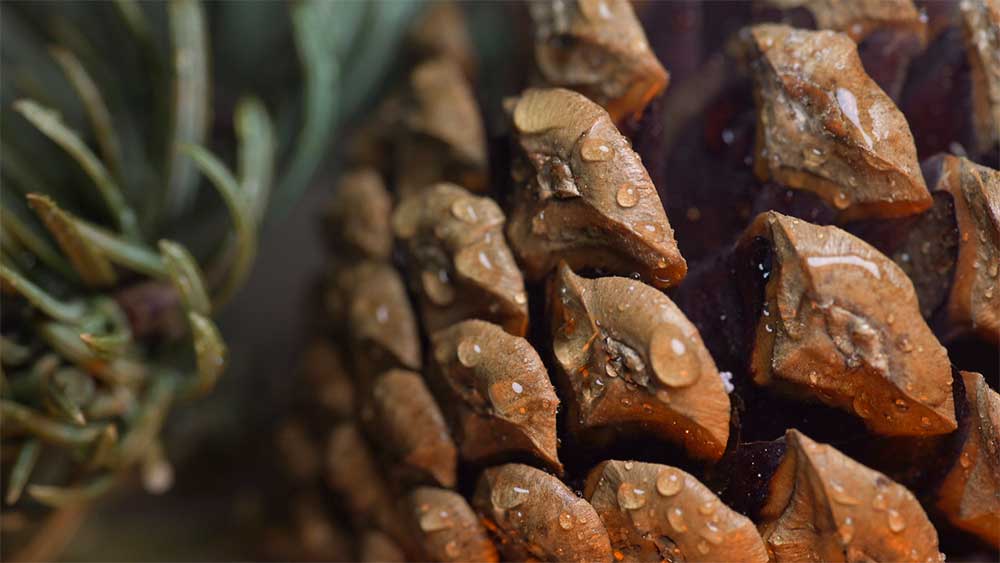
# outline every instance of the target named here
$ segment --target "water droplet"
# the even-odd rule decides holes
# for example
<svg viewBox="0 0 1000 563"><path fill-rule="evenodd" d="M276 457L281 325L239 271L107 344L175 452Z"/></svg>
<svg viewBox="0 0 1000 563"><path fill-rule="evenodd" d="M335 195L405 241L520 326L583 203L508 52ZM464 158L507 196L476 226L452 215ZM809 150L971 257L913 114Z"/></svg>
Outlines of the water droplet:
<svg viewBox="0 0 1000 563"><path fill-rule="evenodd" d="M843 544L848 544L852 541L854 533L854 528L853 519L849 516L844 518L843 522L838 527L837 531Z"/></svg>
<svg viewBox="0 0 1000 563"><path fill-rule="evenodd" d="M422 531L427 532L433 532L446 529L452 527L452 521L447 511L430 509L421 514L419 521L419 525Z"/></svg>
<svg viewBox="0 0 1000 563"><path fill-rule="evenodd" d="M634 466L634 462L630 461L625 461L623 465L624 465L624 469L627 471L631 471Z"/></svg>
<svg viewBox="0 0 1000 563"><path fill-rule="evenodd" d="M498 381L493 383L489 386L488 393L489 399L492 405L499 413L508 414L512 414L516 409L520 398L520 394L523 389L520 384L514 382Z"/></svg>
<svg viewBox="0 0 1000 563"><path fill-rule="evenodd" d="M859 119L858 111L857 100L853 92L844 88L837 88L835 93L838 104L843 114L858 130L861 134L868 148L872 149L872 142L870 137L864 130Z"/></svg>
<svg viewBox="0 0 1000 563"><path fill-rule="evenodd" d="M605 385L602 379L598 378L595 378L591 387L591 391L595 397L602 395L605 391Z"/></svg>
<svg viewBox="0 0 1000 563"><path fill-rule="evenodd" d="M451 206L451 212L454 217L462 221L469 223L474 223L479 219L474 206L472 198L462 198L453 202Z"/></svg>
<svg viewBox="0 0 1000 563"><path fill-rule="evenodd" d="M680 533L686 532L688 528L684 520L683 510L679 507L674 507L668 511L667 519L669 523L674 530Z"/></svg>
<svg viewBox="0 0 1000 563"><path fill-rule="evenodd" d="M686 355L683 360L678 360L677 356L682 354L684 350L683 342L676 338L676 330L672 325L664 324L655 329L649 344L650 358L654 373L661 383L671 387L679 387L691 385L697 381L701 374L700 364L694 354Z"/></svg>
<svg viewBox="0 0 1000 563"><path fill-rule="evenodd" d="M646 501L645 491L636 487L632 484L628 482L624 482L618 487L617 496L618 502L622 509L627 510L633 510L638 509L645 505Z"/></svg>
<svg viewBox="0 0 1000 563"><path fill-rule="evenodd" d="M724 389L727 394L730 394L734 391L735 387L732 382L733 374L728 371L720 371L719 374L720 379L722 382Z"/></svg>
<svg viewBox="0 0 1000 563"><path fill-rule="evenodd" d="M964 452L960 455L959 462L962 468L969 468L972 464L972 462L968 452Z"/></svg>
<svg viewBox="0 0 1000 563"><path fill-rule="evenodd" d="M705 516L711 515L716 511L719 504L718 499L712 498L699 505L698 510L699 513ZM715 526L710 521L709 524L711 526Z"/></svg>
<svg viewBox="0 0 1000 563"><path fill-rule="evenodd" d="M513 508L522 504L527 500L530 490L519 486L513 486L509 487L499 487L493 490L491 497L492 503L498 508L505 510Z"/></svg>
<svg viewBox="0 0 1000 563"><path fill-rule="evenodd" d="M661 495L669 497L678 494L684 486L684 479L680 472L674 469L669 468L661 471L658 475L656 481L656 489Z"/></svg>
<svg viewBox="0 0 1000 563"><path fill-rule="evenodd" d="M889 509L887 513L887 520L889 529L895 533L899 533L905 529L905 521L902 515L895 509Z"/></svg>
<svg viewBox="0 0 1000 563"><path fill-rule="evenodd" d="M573 526L572 516L568 513L564 512L559 515L558 519L560 527L565 530L570 530Z"/></svg>
<svg viewBox="0 0 1000 563"><path fill-rule="evenodd" d="M880 492L873 497L872 502L873 509L880 511L884 511L888 506L888 500L885 494Z"/></svg>
<svg viewBox="0 0 1000 563"><path fill-rule="evenodd" d="M624 208L630 208L635 206L640 200L640 194L638 189L634 186L626 184L621 186L618 190L616 196L616 200L619 205Z"/></svg>
<svg viewBox="0 0 1000 563"><path fill-rule="evenodd" d="M481 359L482 350L479 344L470 338L466 338L459 343L457 350L457 355L460 362L463 366L471 368L477 365Z"/></svg>
<svg viewBox="0 0 1000 563"><path fill-rule="evenodd" d="M478 254L478 260L481 265L486 269L490 270L494 267L491 262L485 252L480 251Z"/></svg>
<svg viewBox="0 0 1000 563"><path fill-rule="evenodd" d="M825 163L826 159L823 151L818 148L802 148L802 157L807 168L816 168Z"/></svg>
<svg viewBox="0 0 1000 563"><path fill-rule="evenodd" d="M836 208L841 210L845 209L850 205L850 201L845 191L840 191L835 195L833 203Z"/></svg>
<svg viewBox="0 0 1000 563"><path fill-rule="evenodd" d="M537 235L541 235L547 232L548 228L547 224L546 224L544 211L542 211L532 218L532 224L531 229L532 233Z"/></svg>
<svg viewBox="0 0 1000 563"><path fill-rule="evenodd" d="M652 278L656 283L666 285L671 285L676 282L673 272L668 268L657 268L652 271Z"/></svg>
<svg viewBox="0 0 1000 563"><path fill-rule="evenodd" d="M907 336L904 335L899 338L898 342L898 346L900 350L906 353L912 352L913 348L912 344Z"/></svg>
<svg viewBox="0 0 1000 563"><path fill-rule="evenodd" d="M425 294L434 304L441 305L446 305L450 303L454 300L455 294L454 288L451 284L447 271L442 269L437 272L425 271L421 273L421 282Z"/></svg>
<svg viewBox="0 0 1000 563"><path fill-rule="evenodd" d="M585 161L592 162L605 161L612 158L613 152L605 141L595 137L588 137L583 140L580 150L581 157Z"/></svg>
<svg viewBox="0 0 1000 563"><path fill-rule="evenodd" d="M831 496L834 501L846 505L856 505L860 502L850 495L841 484L835 481L830 481L830 485L832 492Z"/></svg>

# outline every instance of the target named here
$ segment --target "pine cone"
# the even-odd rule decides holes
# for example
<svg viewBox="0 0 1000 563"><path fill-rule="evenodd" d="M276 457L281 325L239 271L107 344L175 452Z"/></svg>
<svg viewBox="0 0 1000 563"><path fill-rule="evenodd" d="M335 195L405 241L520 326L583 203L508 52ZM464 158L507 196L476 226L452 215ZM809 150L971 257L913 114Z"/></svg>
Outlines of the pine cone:
<svg viewBox="0 0 1000 563"><path fill-rule="evenodd" d="M411 33L416 59L359 134L332 208L356 210L326 225L330 251L325 343L347 368L323 379L352 382L354 409L311 424L314 447L326 461L321 474L299 478L299 488L332 487L331 509L358 539L347 559L618 561L944 561L944 556L985 560L999 548L1000 506L1000 396L996 392L1000 177L996 128L996 42L1000 34L1000 3L971 0L926 12L908 0L889 3L761 0L751 5L655 3L634 8L627 0L570 0L530 5L440 6ZM432 36L478 37L462 28L459 12L523 42L478 63L460 42L429 42ZM407 292L379 290L385 282L343 283L360 268L375 268ZM376 249L392 224L396 253ZM525 59L516 77L493 68ZM478 113L467 110L468 92L483 103ZM949 104L923 107L945 91ZM488 166L468 157L488 153Z"/></svg>

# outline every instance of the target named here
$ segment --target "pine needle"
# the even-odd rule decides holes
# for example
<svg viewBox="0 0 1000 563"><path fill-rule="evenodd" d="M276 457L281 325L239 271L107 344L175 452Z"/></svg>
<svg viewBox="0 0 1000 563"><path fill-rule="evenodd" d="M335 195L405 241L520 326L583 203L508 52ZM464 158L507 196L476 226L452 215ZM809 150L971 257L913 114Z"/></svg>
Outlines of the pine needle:
<svg viewBox="0 0 1000 563"><path fill-rule="evenodd" d="M189 159L183 154L183 147L189 145L200 145L204 143L208 127L210 98L205 17L201 4L196 0L177 0L167 4L173 50L172 56L174 75L171 134L167 147L167 180L165 193L168 216L175 217L182 213L192 203L197 185L196 171Z"/></svg>
<svg viewBox="0 0 1000 563"><path fill-rule="evenodd" d="M216 188L222 197L228 208L234 228L236 241L235 256L226 281L214 297L213 302L216 309L228 302L238 288L242 286L249 272L256 254L257 238L256 223L245 196L231 171L209 151L199 146L188 146L183 149Z"/></svg>
<svg viewBox="0 0 1000 563"><path fill-rule="evenodd" d="M211 302L202 282L203 277L200 268L195 260L183 246L168 240L161 240L159 244L161 255L171 282L180 295L186 307L190 310L203 315L211 314Z"/></svg>
<svg viewBox="0 0 1000 563"><path fill-rule="evenodd" d="M43 485L29 485L27 491L29 496L40 503L52 507L59 507L93 499L99 497L110 489L114 482L115 474L108 474L99 477L84 485L69 487L62 487Z"/></svg>
<svg viewBox="0 0 1000 563"><path fill-rule="evenodd" d="M66 278L75 279L76 275L69 264L47 240L37 233L10 209L5 206L0 208L0 219L1 223L0 227L6 231L44 264Z"/></svg>
<svg viewBox="0 0 1000 563"><path fill-rule="evenodd" d="M215 325L205 317L193 312L188 315L195 347L198 378L190 388L186 390L185 395L197 397L203 396L213 389L226 364L227 349Z"/></svg>
<svg viewBox="0 0 1000 563"><path fill-rule="evenodd" d="M106 205L114 217L118 227L127 237L134 239L140 238L137 222L134 212L127 205L117 184L106 168L75 132L64 124L56 112L28 99L22 99L13 104L16 110L44 134L61 147L75 159L95 184Z"/></svg>
<svg viewBox="0 0 1000 563"><path fill-rule="evenodd" d="M79 302L63 302L52 296L8 265L0 264L0 280L5 288L10 288L22 296L46 315L54 319L68 323L78 322L82 317L85 311L84 305Z"/></svg>
<svg viewBox="0 0 1000 563"><path fill-rule="evenodd" d="M57 422L45 415L12 401L0 400L0 420L5 424L10 424L28 431L42 440L59 446L83 446L92 443L103 432L103 425L76 426Z"/></svg>
<svg viewBox="0 0 1000 563"><path fill-rule="evenodd" d="M27 194L28 204L38 215L42 222L53 236L85 284L91 287L104 287L113 285L117 279L113 266L103 253L88 240L82 236L77 228L77 223L70 215L59 208L51 198L37 194Z"/></svg>
<svg viewBox="0 0 1000 563"><path fill-rule="evenodd" d="M273 126L265 107L259 99L250 97L241 99L236 108L235 115L236 132L239 140L238 171L239 182L249 206L252 215L258 224L262 221L269 197L274 172L275 146Z"/></svg>
<svg viewBox="0 0 1000 563"><path fill-rule="evenodd" d="M113 126L109 110L98 88L78 58L70 51L53 45L50 49L53 57L59 64L83 103L91 125L95 133L104 161L115 177L121 182L122 175L122 160L121 149L118 138Z"/></svg>
<svg viewBox="0 0 1000 563"><path fill-rule="evenodd" d="M29 479L41 452L41 443L37 440L32 439L25 442L19 451L13 467L10 473L5 500L8 505L12 505L16 503Z"/></svg>

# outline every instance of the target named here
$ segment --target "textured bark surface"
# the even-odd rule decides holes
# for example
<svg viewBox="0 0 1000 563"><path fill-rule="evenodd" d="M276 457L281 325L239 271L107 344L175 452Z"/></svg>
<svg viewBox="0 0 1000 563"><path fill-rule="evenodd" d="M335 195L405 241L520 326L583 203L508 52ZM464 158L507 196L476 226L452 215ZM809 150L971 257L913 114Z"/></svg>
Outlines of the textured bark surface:
<svg viewBox="0 0 1000 563"><path fill-rule="evenodd" d="M958 255L947 303L948 318L956 333L972 332L995 343L1000 343L1000 236L1000 172L977 164L967 159L945 155L935 160L932 177L937 178L932 190L950 193L959 234Z"/></svg>
<svg viewBox="0 0 1000 563"><path fill-rule="evenodd" d="M434 332L468 318L477 318L497 323L513 335L524 336L528 322L527 297L522 276L503 235L505 220L503 212L493 199L473 195L463 188L453 184L439 183L411 193L400 201L393 215L393 225L396 235L403 243L406 253L406 267L412 287L418 288L422 317L427 331Z"/></svg>
<svg viewBox="0 0 1000 563"><path fill-rule="evenodd" d="M926 33L925 24L913 0L759 0L760 5L771 6L784 10L800 7L808 10L815 20L818 28L846 33L855 43L860 43L876 30L890 28L905 30L922 36Z"/></svg>
<svg viewBox="0 0 1000 563"><path fill-rule="evenodd" d="M914 141L905 118L892 101L865 72L853 41L847 35L828 31L803 31L780 25L765 24L751 27L743 36L755 85L755 98L758 110L754 170L760 181L773 180L788 186L813 192L838 211L841 220L905 216L926 210L931 205L930 196L920 172Z"/></svg>
<svg viewBox="0 0 1000 563"><path fill-rule="evenodd" d="M515 158L511 172L516 185L508 225L508 236L528 279L540 280L563 259L574 269L598 269L622 275L633 273L660 287L678 284L686 272L686 264L679 252L661 202L641 160L611 121L606 111L580 94L562 89L532 90L525 92L511 104L516 139Z"/></svg>
<svg viewBox="0 0 1000 563"><path fill-rule="evenodd" d="M459 2L448 0L440 0L428 4L420 18L407 34L406 40L410 49L408 54L420 59L446 58L458 63L470 80L476 75L477 62L473 43Z"/></svg>
<svg viewBox="0 0 1000 563"><path fill-rule="evenodd" d="M638 117L652 99L660 94L667 86L668 74L651 50L642 27L636 17L630 2L626 0L572 0L565 2L531 2L529 8L534 25L535 43L534 47L535 61L545 85L569 88L578 91L605 108L614 122L620 125L629 118Z"/></svg>
<svg viewBox="0 0 1000 563"><path fill-rule="evenodd" d="M360 546L358 552L360 561L367 563L402 563L407 561L405 554L397 543L389 536L377 530L368 530L362 534L360 541Z"/></svg>
<svg viewBox="0 0 1000 563"><path fill-rule="evenodd" d="M983 377L978 373L962 372L967 398L970 408L970 427L961 452L939 490L936 505L953 525L974 535L1000 550L1000 452L997 447L1000 440L1000 395L988 386Z"/></svg>
<svg viewBox="0 0 1000 563"><path fill-rule="evenodd" d="M960 239L955 211L955 202L949 194L938 191L933 193L933 206L906 226L895 223L879 223L873 228L890 231L884 235L889 242L884 250L912 281L923 316L931 322L938 311L947 301L951 288L958 256ZM872 236L867 233L859 233L875 245L882 244L879 235ZM892 241L900 239L897 247Z"/></svg>
<svg viewBox="0 0 1000 563"><path fill-rule="evenodd" d="M345 364L340 351L325 339L317 338L306 347L302 363L303 378L309 388L310 394L307 407L319 420L342 419L351 416L354 411L354 382Z"/></svg>
<svg viewBox="0 0 1000 563"><path fill-rule="evenodd" d="M725 449L729 434L730 402L721 378L696 329L670 299L652 287L631 279L608 277L591 280L577 276L563 263L552 281L549 293L550 320L554 354L565 396L569 402L568 427L584 442L591 430L606 427L631 432L649 433L659 438L682 445L688 454L699 459L717 460Z"/></svg>
<svg viewBox="0 0 1000 563"><path fill-rule="evenodd" d="M352 541L335 522L331 521L325 508L315 495L303 493L291 500L291 515L292 527L298 534L273 539L284 545L276 545L279 553L293 553L297 555L296 559L303 561L350 561L348 554L352 552Z"/></svg>
<svg viewBox="0 0 1000 563"><path fill-rule="evenodd" d="M967 57L972 71L972 119L975 136L976 152L981 153L996 149L1000 139L1000 0L963 0L960 4L961 17Z"/></svg>
<svg viewBox="0 0 1000 563"><path fill-rule="evenodd" d="M770 241L773 262L769 271L761 270L767 280L762 311L756 325L750 368L754 382L838 407L863 419L869 430L882 435L932 435L948 433L957 427L951 390L951 369L946 352L922 319L912 284L899 267L868 244L835 227L820 227L770 211L757 217L739 244L747 246L760 237Z"/></svg>
<svg viewBox="0 0 1000 563"><path fill-rule="evenodd" d="M604 525L592 506L585 500L579 497L556 477L529 466L518 464L507 464L484 470L478 482L473 499L473 505L482 516L487 527L496 539L501 554L505 560L514 561L538 560L543 561L577 561L581 562L612 561L612 551Z"/></svg>
<svg viewBox="0 0 1000 563"><path fill-rule="evenodd" d="M755 4L756 9L765 13L777 9L782 16L781 21L792 26L830 30L845 33L858 44L858 53L868 75L894 100L898 100L907 77L911 60L925 50L928 35L927 14L917 8L912 0L765 0ZM808 12L808 17L800 17L800 11ZM798 21L812 18L811 22Z"/></svg>
<svg viewBox="0 0 1000 563"><path fill-rule="evenodd" d="M939 552L937 534L917 500L906 488L893 482L883 475L856 462L828 445L820 445L793 429L786 433L787 450L769 485L769 495L761 514L763 520L758 526L774 562L827 561L944 561L944 555Z"/></svg>
<svg viewBox="0 0 1000 563"><path fill-rule="evenodd" d="M767 551L752 521L721 503L713 492L694 477L679 469L665 465L627 461L606 461L593 469L586 480L585 495L603 521L608 531L616 560L643 562L675 561L706 562L722 561L764 563L768 561Z"/></svg>
<svg viewBox="0 0 1000 563"><path fill-rule="evenodd" d="M456 479L456 448L444 418L437 404L418 373L401 370L391 370L378 377L372 391L373 423L381 442L380 447L389 454L391 472L399 481L407 483L435 483L445 487L454 487Z"/></svg>
<svg viewBox="0 0 1000 563"><path fill-rule="evenodd" d="M497 562L498 555L483 526L463 496L451 490L427 487L419 487L410 492L403 502L404 515L419 547L420 560L447 562Z"/></svg>
<svg viewBox="0 0 1000 563"><path fill-rule="evenodd" d="M387 484L379 470L379 466L369 446L353 423L343 423L333 427L326 445L324 465L325 480L330 489L342 498L351 519L356 525L371 525L386 532L399 542L405 542L406 535Z"/></svg>
<svg viewBox="0 0 1000 563"><path fill-rule="evenodd" d="M409 83L398 110L402 131L395 131L395 186L398 194L403 195L440 181L454 182L474 191L486 190L488 164L484 126L471 86L458 63L444 57L420 63L411 73Z"/></svg>
<svg viewBox="0 0 1000 563"><path fill-rule="evenodd" d="M392 251L393 235L390 223L392 208L392 199L386 188L380 175L371 168L361 168L343 175L327 208L323 221L324 232L331 247L337 250L337 257L343 261L363 259L388 260Z"/></svg>
<svg viewBox="0 0 1000 563"><path fill-rule="evenodd" d="M417 322L402 280L397 270L388 264L370 261L366 261L339 269L334 273L326 294L326 305L331 314L346 320L346 332L357 353L352 367L361 381L370 381L376 373L397 367L419 370L421 366L421 351Z"/></svg>
<svg viewBox="0 0 1000 563"><path fill-rule="evenodd" d="M499 326L483 321L471 320L460 323L432 335L433 361L430 376L435 386L442 388L439 397L448 416L463 459L474 462L483 462L516 455L530 455L558 472L563 471L557 452L556 418L559 402L543 363L528 341L504 332Z"/></svg>

